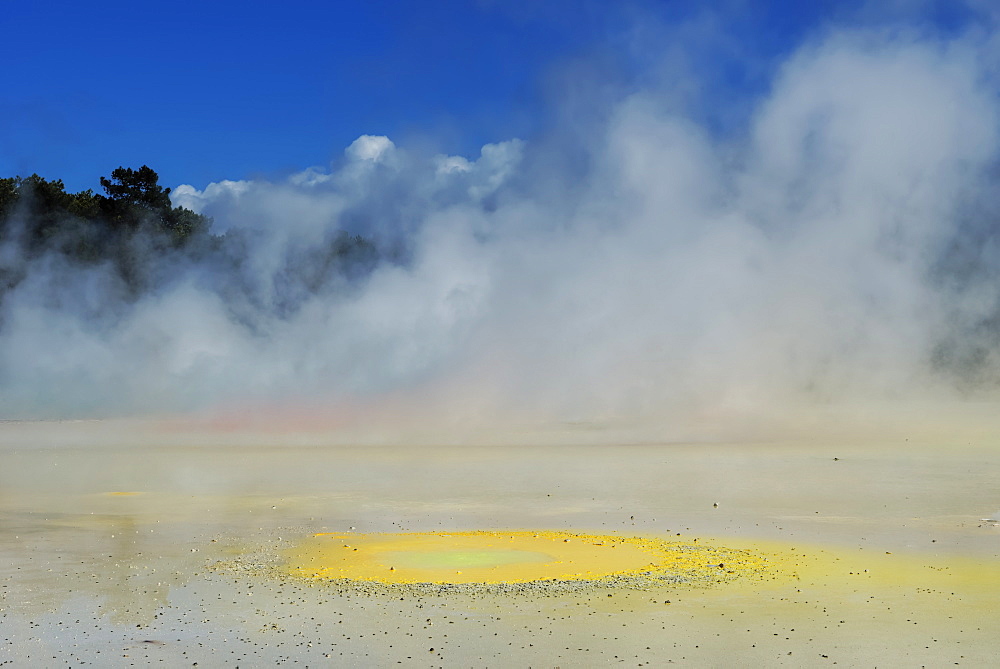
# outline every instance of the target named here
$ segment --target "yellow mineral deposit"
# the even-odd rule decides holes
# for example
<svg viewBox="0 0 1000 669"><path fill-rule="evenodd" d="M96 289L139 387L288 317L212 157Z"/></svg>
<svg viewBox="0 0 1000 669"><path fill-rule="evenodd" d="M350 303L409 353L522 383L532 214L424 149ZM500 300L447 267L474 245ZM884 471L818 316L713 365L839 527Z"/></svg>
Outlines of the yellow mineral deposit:
<svg viewBox="0 0 1000 669"><path fill-rule="evenodd" d="M521 530L366 534L346 533L318 533L286 552L286 569L292 575L311 578L387 583L490 584L554 581L597 581L626 578L673 578L686 581L730 580L736 575L759 574L772 568L767 558L748 550L734 550L687 542L676 542L650 538L584 534L556 531L525 531Z"/></svg>

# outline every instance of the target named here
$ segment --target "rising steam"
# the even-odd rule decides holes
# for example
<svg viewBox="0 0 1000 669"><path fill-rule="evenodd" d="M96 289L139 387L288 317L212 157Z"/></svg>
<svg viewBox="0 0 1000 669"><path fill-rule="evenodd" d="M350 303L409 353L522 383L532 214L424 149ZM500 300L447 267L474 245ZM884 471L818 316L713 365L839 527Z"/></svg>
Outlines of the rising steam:
<svg viewBox="0 0 1000 669"><path fill-rule="evenodd" d="M719 134L677 104L671 91L652 86L623 96L602 121L573 136L580 145L567 147L562 139L510 140L487 145L475 160L413 151L380 136L362 136L328 169L309 169L282 180L228 181L173 190L174 203L214 217L216 234L243 235L245 255L228 268L172 265L164 288L136 302L123 301L102 269L70 270L43 258L3 302L0 335L0 403L7 417L109 416L301 403L327 411L378 405L482 425L512 417L549 421L647 421L668 426L679 418L774 413L822 404L991 396L1000 376L1000 256L997 196L998 102L990 35L967 35L951 39L841 31L799 48L776 72L739 132ZM354 276L320 277L305 290L287 276L320 261L309 252L343 230L373 239L382 254L377 265ZM559 153L587 156L569 171Z"/></svg>

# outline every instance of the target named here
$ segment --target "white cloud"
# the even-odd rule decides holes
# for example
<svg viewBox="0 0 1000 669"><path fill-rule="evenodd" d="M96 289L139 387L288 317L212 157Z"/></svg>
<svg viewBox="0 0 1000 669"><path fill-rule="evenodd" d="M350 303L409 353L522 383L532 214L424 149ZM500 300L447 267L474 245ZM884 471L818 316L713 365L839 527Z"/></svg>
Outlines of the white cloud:
<svg viewBox="0 0 1000 669"><path fill-rule="evenodd" d="M374 163L384 162L390 157L395 149L395 145L387 136L362 135L351 144L345 151L345 156L354 161L366 161Z"/></svg>
<svg viewBox="0 0 1000 669"><path fill-rule="evenodd" d="M236 200L251 189L251 183L247 181L238 181L225 180L209 184L204 190L199 190L188 184L179 185L171 191L171 199L174 206L184 207L196 212L202 212L207 204L221 200Z"/></svg>

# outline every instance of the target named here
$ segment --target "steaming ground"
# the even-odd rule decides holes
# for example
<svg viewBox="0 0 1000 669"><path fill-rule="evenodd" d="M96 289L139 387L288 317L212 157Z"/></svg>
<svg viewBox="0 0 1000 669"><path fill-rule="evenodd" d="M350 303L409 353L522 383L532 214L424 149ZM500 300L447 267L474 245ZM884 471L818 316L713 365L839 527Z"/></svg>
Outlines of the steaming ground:
<svg viewBox="0 0 1000 669"><path fill-rule="evenodd" d="M713 128L684 94L692 82L668 58L651 78L586 119L539 137L488 144L474 160L399 146L383 136L363 135L329 168L312 168L286 177L177 187L173 201L214 217L215 229L242 250L226 264L152 262L165 281L138 301L125 301L102 269L73 270L45 257L0 302L0 401L8 418L95 418L190 413L226 417L266 412L337 423L338 416L379 415L379 430L414 415L441 433L511 425L641 425L647 439L684 439L731 424L730 437L754 423L776 433L795 415L809 425L816 415L839 411L864 424L871 407L928 406L959 400L994 401L996 394L1000 305L996 217L997 103L995 35L983 27L944 36L917 31L829 28L774 65L762 92L739 102L748 111L743 123L724 132ZM373 238L381 252L379 264L360 273L332 271L316 251L342 231Z"/></svg>
<svg viewBox="0 0 1000 669"><path fill-rule="evenodd" d="M736 657L749 666L955 666L988 666L1000 650L993 620L999 589L996 523L981 521L997 504L999 462L995 436L972 443L938 440L931 444L819 442L504 447L209 445L208 440L156 445L148 429L115 430L122 441L114 445L86 426L106 428L108 423L6 424L0 425L0 600L0 663L34 668L56 664L230 666L276 662L433 666L588 665L608 663L722 665ZM718 547L767 558L766 578L728 576L708 587L613 580L574 587L447 589L359 586L288 577L284 556L317 533L389 533L388 537L486 529L553 530L625 538L637 536L704 547Z"/></svg>

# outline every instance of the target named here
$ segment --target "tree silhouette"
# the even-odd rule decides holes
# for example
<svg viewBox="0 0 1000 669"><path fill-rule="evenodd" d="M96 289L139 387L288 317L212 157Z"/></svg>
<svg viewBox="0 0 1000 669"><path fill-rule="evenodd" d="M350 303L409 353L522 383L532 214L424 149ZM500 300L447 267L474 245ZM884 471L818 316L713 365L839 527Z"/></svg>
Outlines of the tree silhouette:
<svg viewBox="0 0 1000 669"><path fill-rule="evenodd" d="M169 195L171 189L159 186L157 173L145 165L136 170L130 168L120 167L112 171L110 179L101 176L100 182L107 194L107 198L115 203L138 207L152 211L160 211L171 207Z"/></svg>

